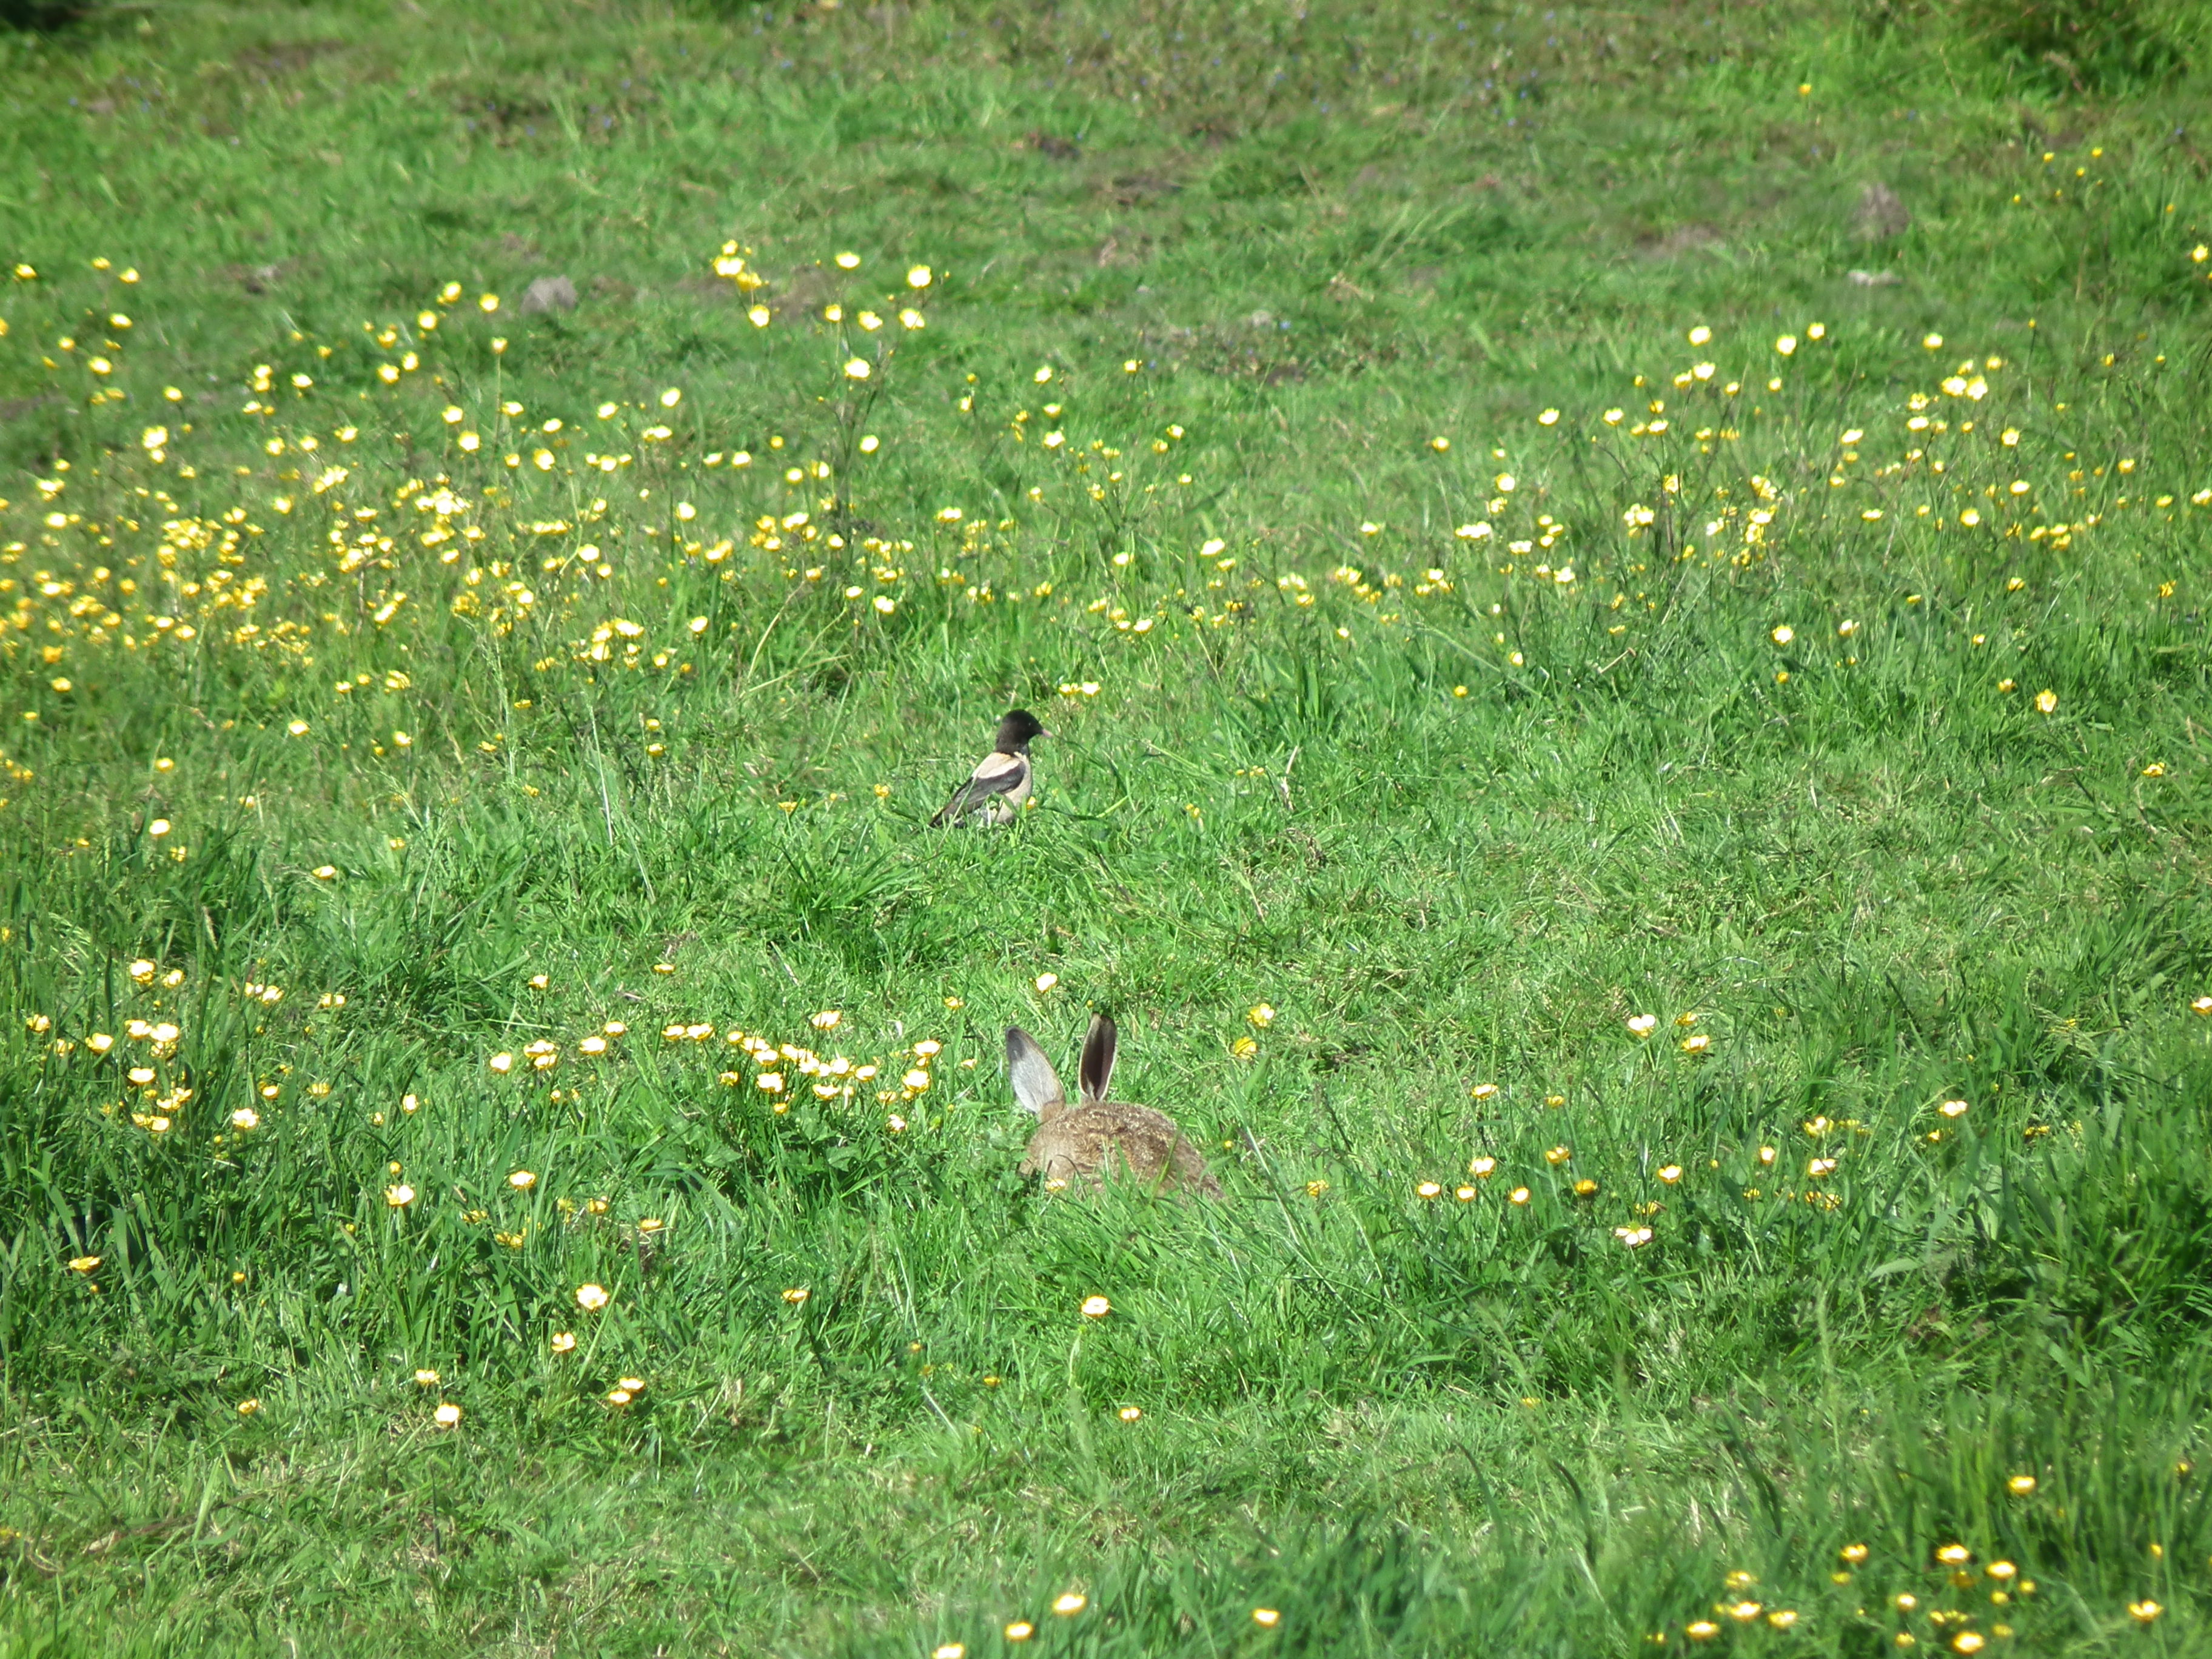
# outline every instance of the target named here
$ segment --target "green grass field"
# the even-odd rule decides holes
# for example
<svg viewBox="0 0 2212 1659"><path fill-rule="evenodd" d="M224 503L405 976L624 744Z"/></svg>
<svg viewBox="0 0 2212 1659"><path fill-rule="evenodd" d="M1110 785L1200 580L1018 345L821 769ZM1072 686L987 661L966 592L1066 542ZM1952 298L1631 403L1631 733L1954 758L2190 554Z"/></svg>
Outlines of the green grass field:
<svg viewBox="0 0 2212 1659"><path fill-rule="evenodd" d="M0 36L0 1654L1546 1655L2212 1652L2212 645L2206 627L2212 499L2212 32L2190 5L1426 7L550 4L152 4ZM1119 1093L1175 1114L1222 1179L1220 1203L1039 1193L1001 1055L1018 1022L1062 1066L1097 1009L1122 1024ZM923 828L1012 705L1040 713L1039 797L1004 833Z"/></svg>

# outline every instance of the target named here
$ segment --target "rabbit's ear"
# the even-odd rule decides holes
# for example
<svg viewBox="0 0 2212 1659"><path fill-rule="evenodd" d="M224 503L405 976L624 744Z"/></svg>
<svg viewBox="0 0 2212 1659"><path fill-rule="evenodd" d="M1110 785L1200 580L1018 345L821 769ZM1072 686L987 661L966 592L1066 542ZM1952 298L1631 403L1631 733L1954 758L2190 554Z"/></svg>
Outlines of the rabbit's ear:
<svg viewBox="0 0 2212 1659"><path fill-rule="evenodd" d="M1006 1055L1011 1084L1021 1108L1041 1118L1066 1106L1064 1090L1050 1061L1030 1036L1018 1026L1006 1030Z"/></svg>
<svg viewBox="0 0 2212 1659"><path fill-rule="evenodd" d="M1106 1101L1116 1053L1116 1031L1112 1019L1102 1013L1094 1018L1082 1050L1078 1071L1082 1100L1088 1101Z"/></svg>

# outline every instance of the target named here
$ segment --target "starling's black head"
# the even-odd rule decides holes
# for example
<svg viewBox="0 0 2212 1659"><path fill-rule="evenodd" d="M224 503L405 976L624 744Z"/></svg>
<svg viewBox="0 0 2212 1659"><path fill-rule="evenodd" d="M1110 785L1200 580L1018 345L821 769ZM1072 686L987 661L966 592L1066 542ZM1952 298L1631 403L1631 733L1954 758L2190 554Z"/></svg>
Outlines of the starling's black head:
<svg viewBox="0 0 2212 1659"><path fill-rule="evenodd" d="M1026 710L1018 708L1009 712L1003 717L999 727L995 746L999 751L1012 754L1025 753L1030 741L1037 737L1052 735L1036 717Z"/></svg>

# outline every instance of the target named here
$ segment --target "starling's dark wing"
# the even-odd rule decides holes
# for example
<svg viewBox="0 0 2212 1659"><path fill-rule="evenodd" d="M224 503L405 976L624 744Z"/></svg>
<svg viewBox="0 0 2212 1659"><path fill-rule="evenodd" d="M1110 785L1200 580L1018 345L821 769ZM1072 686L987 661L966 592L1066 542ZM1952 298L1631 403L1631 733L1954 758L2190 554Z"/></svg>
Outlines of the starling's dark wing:
<svg viewBox="0 0 2212 1659"><path fill-rule="evenodd" d="M1025 783L1030 773L1029 761L1023 756L994 751L979 763L971 775L930 822L933 828L959 820L981 809L994 797L1015 793Z"/></svg>

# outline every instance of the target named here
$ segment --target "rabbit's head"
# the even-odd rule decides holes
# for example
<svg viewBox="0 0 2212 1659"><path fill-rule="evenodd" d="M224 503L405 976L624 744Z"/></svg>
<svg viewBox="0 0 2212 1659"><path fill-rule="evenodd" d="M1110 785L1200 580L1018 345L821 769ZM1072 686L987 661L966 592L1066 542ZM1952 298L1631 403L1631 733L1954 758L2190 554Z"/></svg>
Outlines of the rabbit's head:
<svg viewBox="0 0 2212 1659"><path fill-rule="evenodd" d="M1021 1027L1010 1027L1006 1034L1009 1078L1019 1105L1046 1122L1067 1107L1065 1091L1053 1065L1033 1038ZM1079 1061L1079 1105L1106 1102L1116 1055L1116 1030L1111 1018L1103 1014L1093 1017Z"/></svg>

